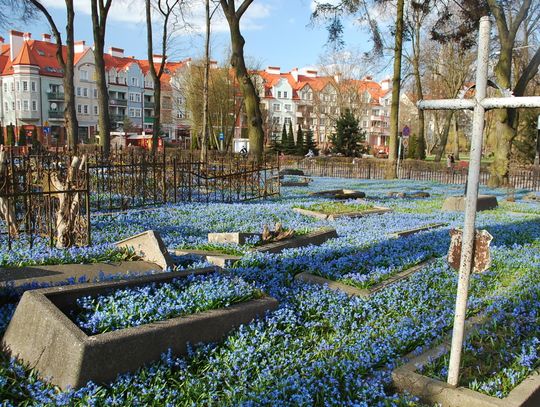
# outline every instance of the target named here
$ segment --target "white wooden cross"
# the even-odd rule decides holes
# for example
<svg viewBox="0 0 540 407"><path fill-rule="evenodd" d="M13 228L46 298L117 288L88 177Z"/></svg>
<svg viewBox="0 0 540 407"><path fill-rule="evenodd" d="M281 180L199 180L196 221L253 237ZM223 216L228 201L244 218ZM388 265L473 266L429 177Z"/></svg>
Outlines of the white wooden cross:
<svg viewBox="0 0 540 407"><path fill-rule="evenodd" d="M473 266L476 211L478 194L480 167L485 111L490 109L505 108L529 108L540 107L540 97L510 97L490 98L486 97L489 55L490 22L489 17L485 16L480 21L476 74L475 99L450 99L419 101L418 108L428 110L453 110L474 109L473 119L472 138L468 176L468 186L466 194L462 247L454 321L448 376L448 383L452 386L456 387L458 383L459 371L464 334L464 329L470 274Z"/></svg>

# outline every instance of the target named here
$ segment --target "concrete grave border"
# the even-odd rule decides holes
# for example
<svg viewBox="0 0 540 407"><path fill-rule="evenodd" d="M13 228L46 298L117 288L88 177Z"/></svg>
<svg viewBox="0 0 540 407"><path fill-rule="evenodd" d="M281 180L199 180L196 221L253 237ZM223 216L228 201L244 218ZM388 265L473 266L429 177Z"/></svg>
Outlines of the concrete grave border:
<svg viewBox="0 0 540 407"><path fill-rule="evenodd" d="M217 342L239 325L248 323L258 316L263 316L266 311L276 309L278 301L268 296L223 308L170 319L95 335L87 335L67 316L74 308L76 299L82 296L102 294L114 289L138 286L154 282L166 282L193 274L201 275L216 272L215 267L196 270L164 273L122 281L49 288L25 292L19 304L2 340L3 347L12 355L19 358L31 368L37 369L41 377L46 378L63 389L68 387L79 388L91 380L97 383L106 383L112 381L121 373L135 371L144 365L160 360L162 354L171 348L173 356L186 355L188 343Z"/></svg>
<svg viewBox="0 0 540 407"><path fill-rule="evenodd" d="M365 192L355 190L347 189L337 189L335 190L331 190L321 191L310 193L311 196L334 198L335 199L354 199L365 198L366 196Z"/></svg>
<svg viewBox="0 0 540 407"><path fill-rule="evenodd" d="M466 197L462 196L448 196L443 202L441 210L444 211L464 211L465 207L465 203ZM494 209L498 207L498 202L496 196L492 195L478 195L476 209L477 212Z"/></svg>
<svg viewBox="0 0 540 407"><path fill-rule="evenodd" d="M320 245L332 238L338 237L336 230L330 227L324 227L311 232L305 235L298 236L294 236L290 238L257 246L247 251L252 252L279 253L285 249L302 247L310 245ZM241 258L241 256L229 255L223 254L218 252L192 249L177 249L175 252L177 256L192 255L199 256L211 263L221 267L228 267Z"/></svg>
<svg viewBox="0 0 540 407"><path fill-rule="evenodd" d="M391 233L387 236L391 237L396 238L409 236L420 232L429 230L446 226L448 226L448 223L436 223L432 224L416 228L399 231Z"/></svg>
<svg viewBox="0 0 540 407"><path fill-rule="evenodd" d="M280 184L280 186L285 187L308 187L310 182L311 181L281 181Z"/></svg>
<svg viewBox="0 0 540 407"><path fill-rule="evenodd" d="M293 212L294 211L303 215L313 217L319 219L332 221L337 219L344 218L357 218L377 214L381 214L391 212L393 212L393 209L384 207L378 207L376 206L372 209L359 212L352 212L336 214L327 214L320 212L305 209L301 208L293 208Z"/></svg>
<svg viewBox="0 0 540 407"><path fill-rule="evenodd" d="M445 407L532 407L540 405L540 374L532 374L512 390L507 397L501 399L477 392L465 387L459 387L455 388L445 382L428 377L418 373L418 369L430 361L441 356L449 351L451 346L451 336L447 335L443 343L417 356L410 354L404 357L410 361L392 371L392 376L394 387L401 392L407 392L418 397L423 401L430 404L438 403ZM466 322L466 335L481 327L486 321L484 314L472 318Z"/></svg>
<svg viewBox="0 0 540 407"><path fill-rule="evenodd" d="M338 281L332 280L307 272L303 272L296 275L295 278L297 281L301 281L322 286L326 286L331 290L343 292L350 296L355 296L367 299L376 293L386 288L391 285L396 283L409 277L413 274L436 262L439 258L434 258L422 262L394 275L383 281L369 288L365 289L358 288Z"/></svg>
<svg viewBox="0 0 540 407"><path fill-rule="evenodd" d="M263 238L261 233L234 232L215 232L213 233L208 233L208 243L233 243L239 245L244 245L248 239L255 237Z"/></svg>

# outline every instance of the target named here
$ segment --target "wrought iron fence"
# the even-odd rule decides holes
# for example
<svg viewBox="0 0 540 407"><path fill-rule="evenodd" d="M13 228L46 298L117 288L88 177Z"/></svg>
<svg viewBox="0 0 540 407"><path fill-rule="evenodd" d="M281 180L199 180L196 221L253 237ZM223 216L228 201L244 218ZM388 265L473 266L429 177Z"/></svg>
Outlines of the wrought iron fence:
<svg viewBox="0 0 540 407"><path fill-rule="evenodd" d="M353 164L352 159L313 159L303 158L293 159L289 158L281 161L282 168L295 168L303 170L307 176L336 177L366 179L384 179L387 162L382 160L364 159L356 159ZM457 166L450 170L442 163L411 161L406 160L400 164L398 172L398 179L404 179L434 181L449 184L465 184L467 177L467 166ZM540 191L540 171L530 168L523 168L511 168L509 176L509 182L512 187ZM483 166L480 173L480 184L487 185L490 175L488 168Z"/></svg>
<svg viewBox="0 0 540 407"><path fill-rule="evenodd" d="M31 248L38 239L46 239L51 246L90 245L90 210L88 168L83 162L80 168L71 168L72 157L50 156L16 156L0 153L0 190L0 241L11 249L14 239L23 234Z"/></svg>

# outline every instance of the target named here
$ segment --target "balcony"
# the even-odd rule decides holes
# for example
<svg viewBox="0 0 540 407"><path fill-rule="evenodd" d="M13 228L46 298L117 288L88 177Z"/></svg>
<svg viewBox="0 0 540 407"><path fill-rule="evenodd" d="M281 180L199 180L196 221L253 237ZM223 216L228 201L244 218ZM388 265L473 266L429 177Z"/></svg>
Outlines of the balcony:
<svg viewBox="0 0 540 407"><path fill-rule="evenodd" d="M123 122L124 120L125 115L110 114L109 117L111 122Z"/></svg>
<svg viewBox="0 0 540 407"><path fill-rule="evenodd" d="M48 100L54 100L63 101L64 99L64 93L58 92L51 92L47 93Z"/></svg>
<svg viewBox="0 0 540 407"><path fill-rule="evenodd" d="M49 109L48 114L49 119L63 119L64 117L64 112L62 111L54 110L50 110Z"/></svg>
<svg viewBox="0 0 540 407"><path fill-rule="evenodd" d="M114 106L122 106L126 107L127 105L127 99L123 99L111 98L109 100L109 105Z"/></svg>
<svg viewBox="0 0 540 407"><path fill-rule="evenodd" d="M144 104L144 108L147 109L153 109L155 105L155 103L151 101L146 101L145 99Z"/></svg>
<svg viewBox="0 0 540 407"><path fill-rule="evenodd" d="M155 123L154 122L154 118L149 116L145 116L144 119L144 123L151 124Z"/></svg>

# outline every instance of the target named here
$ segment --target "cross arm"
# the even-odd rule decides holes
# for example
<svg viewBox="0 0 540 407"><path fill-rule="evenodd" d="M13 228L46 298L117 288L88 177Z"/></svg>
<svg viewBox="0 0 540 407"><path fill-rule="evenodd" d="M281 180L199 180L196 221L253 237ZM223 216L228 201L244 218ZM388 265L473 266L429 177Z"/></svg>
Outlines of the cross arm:
<svg viewBox="0 0 540 407"><path fill-rule="evenodd" d="M494 109L513 108L536 108L540 107L540 96L529 96L527 97L512 97L490 98L486 98L479 102L486 110ZM470 110L474 109L476 102L472 99L440 99L438 100L422 100L417 103L418 108L422 110Z"/></svg>

